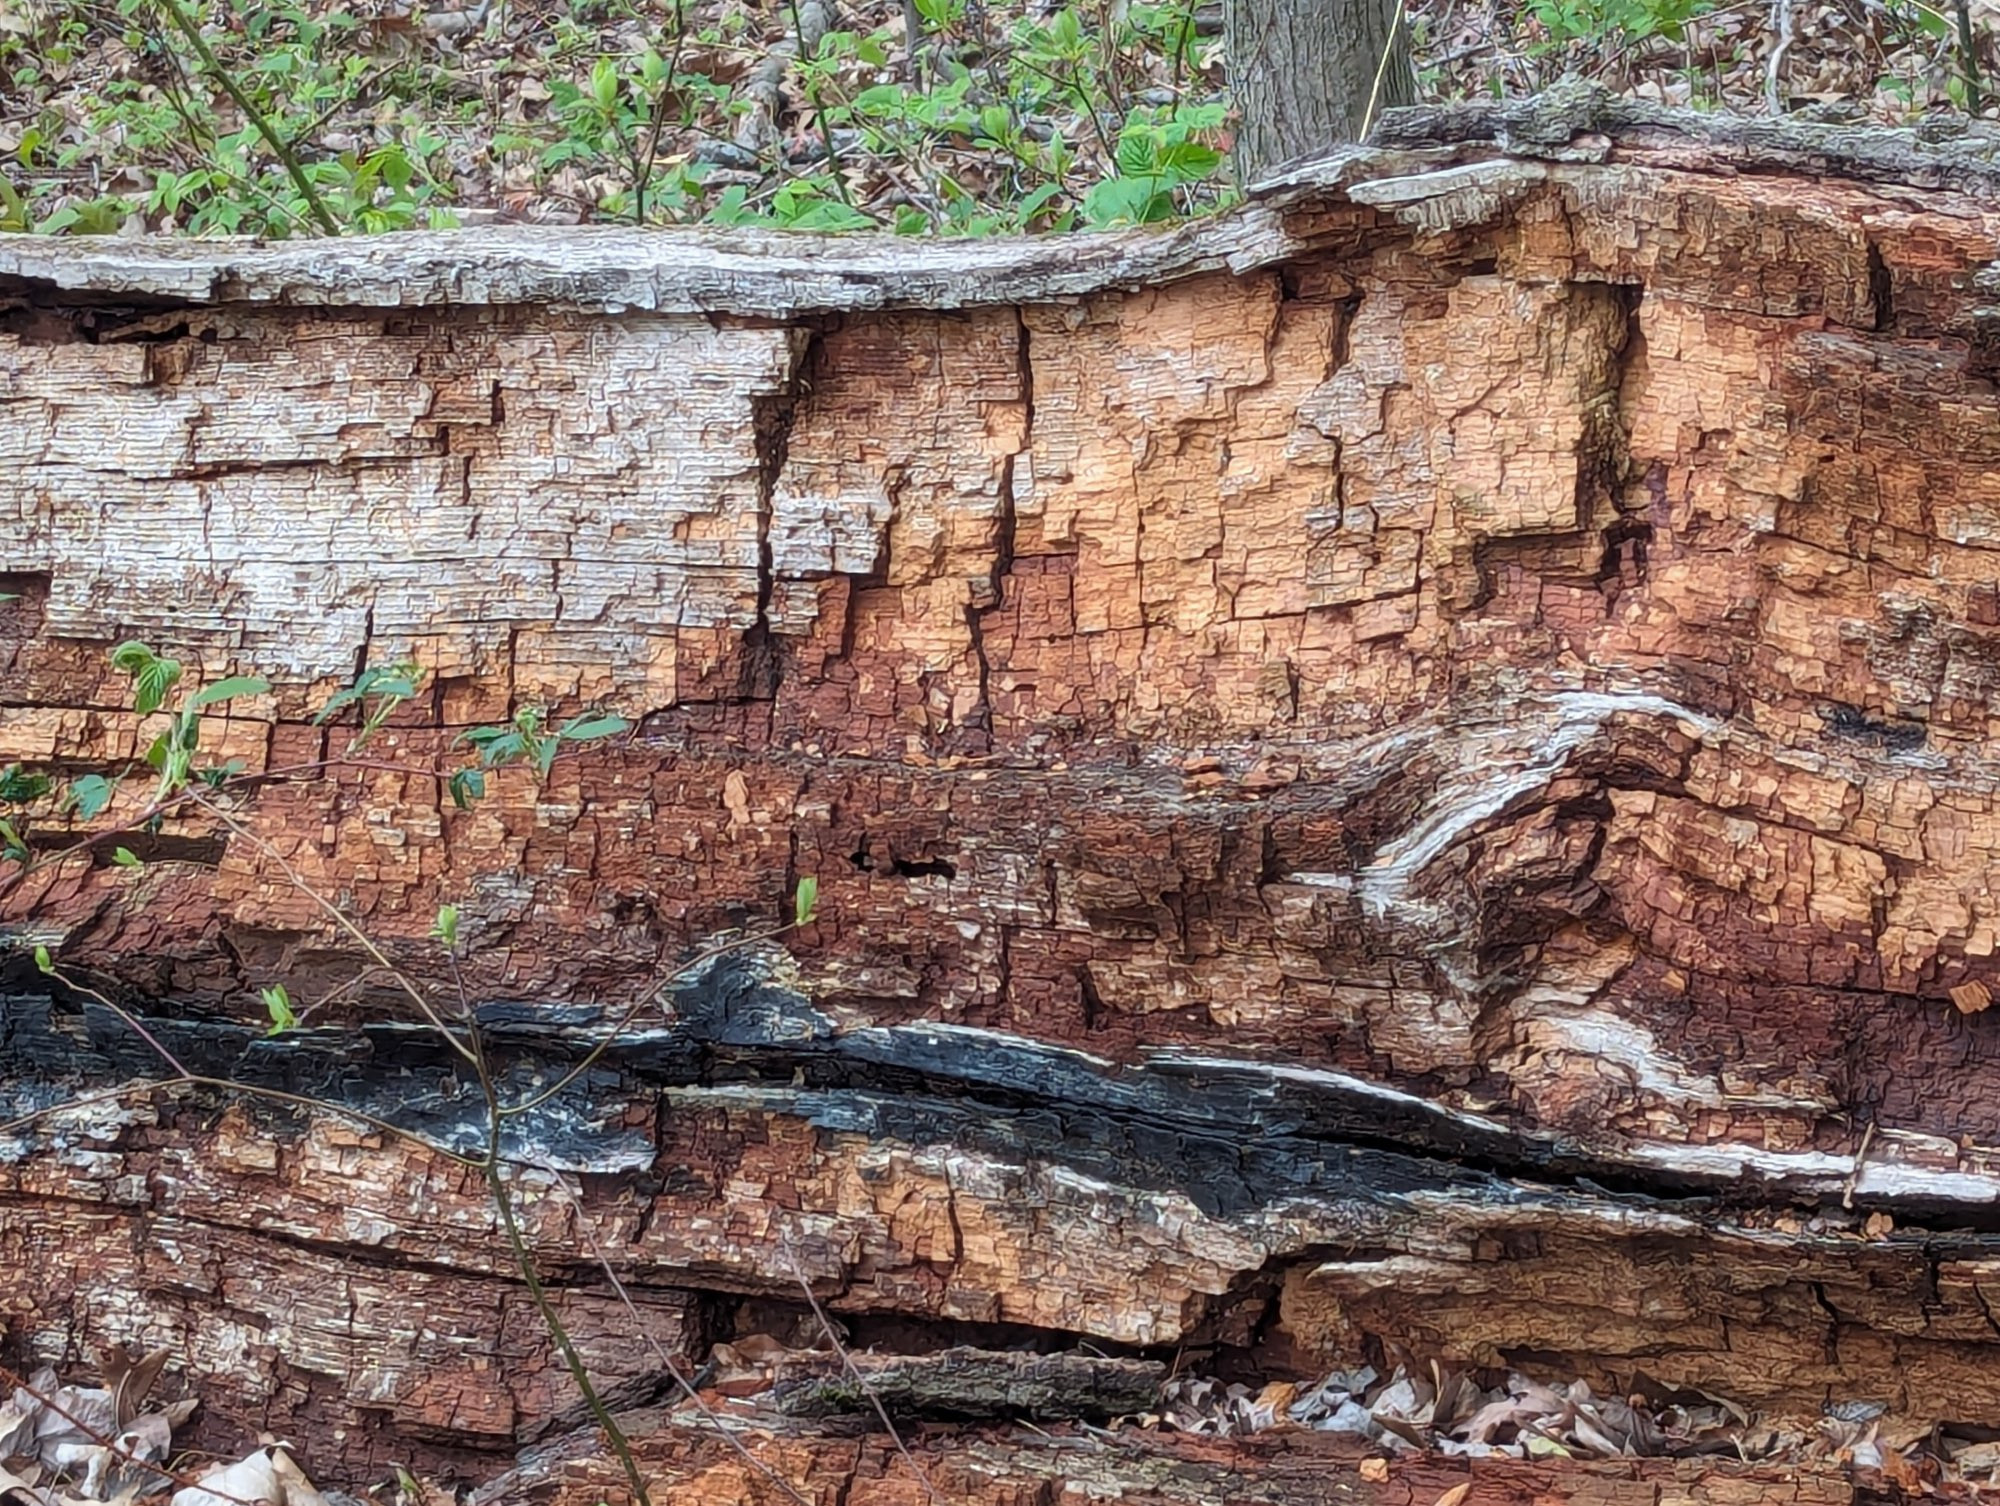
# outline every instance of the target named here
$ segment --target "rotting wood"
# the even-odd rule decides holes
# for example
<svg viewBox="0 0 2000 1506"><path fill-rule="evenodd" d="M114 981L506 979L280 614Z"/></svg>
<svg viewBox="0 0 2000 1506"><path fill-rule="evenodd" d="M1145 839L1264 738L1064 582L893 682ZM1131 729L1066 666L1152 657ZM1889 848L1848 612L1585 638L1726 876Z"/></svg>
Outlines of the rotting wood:
<svg viewBox="0 0 2000 1506"><path fill-rule="evenodd" d="M603 1249L676 1364L799 1306L793 1262L865 1350L1101 1346L1303 1378L1377 1340L1481 1364L1526 1360L1613 1386L1636 1368L1780 1410L1863 1396L1906 1418L2000 1421L1991 1297L2000 1275L2000 1028L1954 1001L1995 983L2000 504L2000 225L1986 144L1634 116L1579 95L1524 111L1398 116L1381 146L1289 175L1238 216L1162 235L957 247L513 232L274 247L0 240L0 589L0 760L118 761L144 745L102 662L109 641L138 632L215 674L265 673L276 690L217 719L205 745L264 769L320 756L310 712L356 665L414 654L440 679L375 752L419 761L523 701L613 703L644 727L461 815L426 781L370 769L257 791L241 819L421 974L436 905L462 907L468 979L521 1086L563 1064L678 957L783 914L796 876L820 878L822 916L786 946L711 968L519 1134L523 1220L593 1363L624 1396L673 1394L588 1252ZM67 1366L125 1340L184 1353L216 1448L286 1431L323 1479L358 1481L408 1459L485 1479L572 1402L464 1168L352 1126L168 1090L97 1106L7 1142L0 1166L7 1342ZM281 980L304 1003L353 981L357 959L259 849L191 817L146 838L144 869L57 862L0 898L0 925L139 1002L164 1040L215 1069L382 1112L449 1145L475 1133L475 1093L367 988L330 1034L257 1042L255 988ZM79 1000L49 1000L23 962L0 1016L0 1117L151 1071L145 1047ZM792 1442L788 1478L848 1477L878 1442ZM1056 1470L1009 1445L987 1499L1039 1498ZM671 1429L661 1467L744 1468ZM1599 1489L1531 1469L1501 1494ZM1718 1476L1681 1484L1698 1501L1748 1489ZM1326 1485L1276 1473L1275 1501Z"/></svg>
<svg viewBox="0 0 2000 1506"><path fill-rule="evenodd" d="M1850 1480L1837 1470L1778 1469L1704 1461L1635 1460L1582 1465L1500 1459L1399 1461L1366 1473L1354 1443L1310 1434L1274 1435L1244 1446L1189 1440L1170 1450L1153 1439L990 1430L938 1430L916 1440L915 1456L933 1496L888 1442L745 1419L741 1436L759 1463L785 1480L801 1482L813 1506L862 1499L885 1506L965 1506L992 1501L1069 1503L1113 1499L1149 1506L1319 1506L1328 1502L1391 1506L1455 1499L1448 1493L1469 1483L1471 1500L1507 1506L1567 1498L1610 1506L1743 1506L1764 1501L1800 1506L1888 1506L1913 1498L1882 1479ZM685 1428L661 1428L638 1437L639 1450L675 1498L724 1506L776 1506L784 1494L714 1438ZM473 1506L550 1505L591 1500L617 1478L587 1438L572 1438L545 1445L513 1472L473 1495ZM1962 1488L1943 1492L1946 1499L1971 1495ZM635 1431L652 1420L634 1416Z"/></svg>

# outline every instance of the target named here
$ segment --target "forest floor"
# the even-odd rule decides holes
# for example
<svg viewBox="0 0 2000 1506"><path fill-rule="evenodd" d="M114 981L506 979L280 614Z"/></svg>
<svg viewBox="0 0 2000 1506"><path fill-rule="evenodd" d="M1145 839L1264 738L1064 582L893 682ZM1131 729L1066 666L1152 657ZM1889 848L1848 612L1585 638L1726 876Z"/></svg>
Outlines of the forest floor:
<svg viewBox="0 0 2000 1506"><path fill-rule="evenodd" d="M232 0L0 0L0 230L289 234L515 220L758 223L804 228L976 234L1157 221L1205 211L1233 197L1228 87L1218 0L989 0ZM1523 96L1569 73L1665 103L1745 113L1794 112L1895 123L1937 114L1988 113L1998 0L1968 0L1966 51L1957 16L1922 0L1411 0L1407 16L1421 99Z"/></svg>

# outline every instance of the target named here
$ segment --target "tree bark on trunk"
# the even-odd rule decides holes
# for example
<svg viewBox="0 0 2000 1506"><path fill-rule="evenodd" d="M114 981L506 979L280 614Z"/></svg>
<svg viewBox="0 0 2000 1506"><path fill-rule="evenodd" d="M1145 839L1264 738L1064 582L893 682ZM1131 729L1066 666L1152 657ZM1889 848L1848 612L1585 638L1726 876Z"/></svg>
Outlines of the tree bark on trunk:
<svg viewBox="0 0 2000 1506"><path fill-rule="evenodd" d="M1414 82L1400 6L1385 0L1225 0L1223 13L1231 84L1241 116L1233 154L1246 182L1255 182L1290 162L1323 154L1334 146L1359 140L1385 110L1414 103Z"/></svg>
<svg viewBox="0 0 2000 1506"><path fill-rule="evenodd" d="M281 1434L323 1483L372 1486L399 1466L558 1506L621 1498L475 1168L483 1076L518 1104L503 1144L520 1236L565 1327L668 1501L1062 1501L1065 1481L1144 1502L1305 1501L1686 1502L1899 1500L1928 1483L1838 1448L1768 1460L1407 1457L1357 1473L1359 1444L1291 1431L1221 1439L1107 1427L1163 1373L1297 1387L1360 1361L1524 1371L1612 1396L1714 1392L1811 1441L1829 1401L1879 1407L1884 1440L2000 1421L2000 971L1999 593L2000 168L1977 146L1790 123L1702 121L1576 95L1518 108L1399 113L1358 159L1301 171L1228 218L1167 233L980 245L520 230L276 246L0 240L0 765L117 773L153 742L105 649L136 634L184 659L190 685L258 673L272 688L207 716L201 746L263 781L148 823L136 775L101 818L141 865L63 847L84 825L53 793L9 810L46 859L0 892L0 1311L6 1364L89 1369L117 1345L170 1349L169 1381L203 1398L189 1443L226 1452ZM437 782L461 732L531 705L618 708L639 725L458 809ZM299 777L344 738L312 719L335 686L409 655L434 672L362 761ZM343 906L398 968L477 1009L490 1050L476 1072L438 1040L300 881ZM906 1452L882 1432L825 1346L822 1313L898 1410ZM820 885L813 923L708 960L654 998L678 964L787 917L802 877ZM282 982L312 1028L268 1039L259 990ZM456 964L429 937L441 904L460 912ZM684 1403L673 1372L699 1378L720 1425ZM38 975L36 946L92 993Z"/></svg>

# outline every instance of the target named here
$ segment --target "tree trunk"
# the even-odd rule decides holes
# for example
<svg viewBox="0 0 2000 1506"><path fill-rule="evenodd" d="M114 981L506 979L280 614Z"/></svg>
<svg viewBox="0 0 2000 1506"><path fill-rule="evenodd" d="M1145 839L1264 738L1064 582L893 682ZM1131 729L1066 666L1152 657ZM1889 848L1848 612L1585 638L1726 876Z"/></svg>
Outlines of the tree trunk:
<svg viewBox="0 0 2000 1506"><path fill-rule="evenodd" d="M520 230L279 246L0 238L1 764L117 772L153 740L105 650L136 635L188 662L187 684L261 673L273 688L205 720L202 749L273 777L147 826L139 776L104 816L141 866L59 849L80 823L51 796L9 814L49 856L1 894L0 1120L89 1099L0 1134L0 1310L7 1363L87 1372L118 1343L171 1349L170 1382L203 1398L189 1444L226 1451L281 1434L323 1483L371 1486L399 1465L556 1506L623 1498L464 1152L484 1133L479 1085L311 894L337 901L413 979L479 1007L497 1090L522 1103L504 1144L522 1241L665 1501L918 1500L1065 1500L1065 1486L1144 1501L1392 1502L1705 1502L1901 1500L1916 1477L1801 1444L1768 1460L1405 1457L1359 1474L1356 1440L1286 1431L1222 1438L1115 1427L1162 1373L1301 1388L1359 1361L1524 1370L1610 1396L1695 1387L1818 1440L1828 1400L1879 1405L1883 1441L2000 1420L2000 1029L1993 1017L2000 792L1986 747L2000 713L1998 170L1973 148L1794 124L1706 122L1576 98L1398 117L1389 142L1201 226L1046 247ZM622 710L638 731L490 781L469 811L439 789L458 733L529 705ZM347 738L312 723L333 688L409 654L435 675L358 762L295 777ZM841 1377L816 1307L899 1412L905 1454ZM654 1000L675 965L786 918L802 877L820 888L812 924L708 959ZM259 989L282 982L312 1028L268 1039ZM291 1102L163 1081L160 1046L196 1076L293 1095ZM682 1399L668 1367L700 1378L745 1456ZM440 904L459 907L457 965L429 938ZM102 1000L38 976L36 945Z"/></svg>
<svg viewBox="0 0 2000 1506"><path fill-rule="evenodd" d="M1416 95L1400 8L1380 0L1224 0L1224 22L1231 84L1242 117L1233 152L1245 182L1256 182L1289 162L1324 154L1334 146L1359 140L1388 108L1412 104Z"/></svg>

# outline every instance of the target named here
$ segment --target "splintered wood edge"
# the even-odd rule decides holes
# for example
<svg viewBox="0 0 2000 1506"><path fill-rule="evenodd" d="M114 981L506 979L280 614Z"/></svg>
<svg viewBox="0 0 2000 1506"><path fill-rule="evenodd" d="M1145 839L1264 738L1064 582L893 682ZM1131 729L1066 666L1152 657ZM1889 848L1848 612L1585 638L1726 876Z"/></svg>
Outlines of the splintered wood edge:
<svg viewBox="0 0 2000 1506"><path fill-rule="evenodd" d="M1425 230L1477 220L1552 178L1615 172L1637 163L1724 174L1765 171L1969 194L2000 193L2000 142L1979 134L1939 143L1908 130L1710 117L1612 98L1597 89L1564 89L1514 104L1425 107L1389 112L1370 146L1342 148L1252 187L1249 201L1230 212L1168 230L1133 230L1055 237L923 242L884 234L833 236L734 229L510 226L267 244L248 239L0 237L0 294L32 292L201 304L247 303L350 308L534 303L597 312L709 313L771 319L892 308L946 309L1056 301L1110 289L1154 285L1217 270L1248 271L1300 255L1326 234L1295 210L1342 203L1377 207Z"/></svg>

